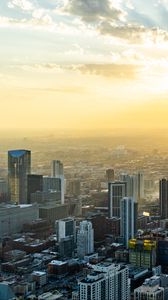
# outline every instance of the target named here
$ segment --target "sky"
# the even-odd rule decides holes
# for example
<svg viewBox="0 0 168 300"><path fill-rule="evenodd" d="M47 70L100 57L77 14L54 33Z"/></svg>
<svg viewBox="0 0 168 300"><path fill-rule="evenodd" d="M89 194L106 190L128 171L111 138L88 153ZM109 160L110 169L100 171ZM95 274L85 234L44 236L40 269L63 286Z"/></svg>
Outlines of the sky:
<svg viewBox="0 0 168 300"><path fill-rule="evenodd" d="M0 0L0 102L1 110L0 129L17 128L39 129L43 128L95 130L114 128L123 128L160 129L168 127L167 115L168 110L168 0Z"/></svg>

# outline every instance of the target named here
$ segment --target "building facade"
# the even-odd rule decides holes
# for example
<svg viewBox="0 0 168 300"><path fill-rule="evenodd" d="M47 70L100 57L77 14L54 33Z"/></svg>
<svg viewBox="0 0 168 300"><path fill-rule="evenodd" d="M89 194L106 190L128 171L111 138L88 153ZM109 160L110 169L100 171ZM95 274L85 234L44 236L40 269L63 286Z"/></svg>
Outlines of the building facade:
<svg viewBox="0 0 168 300"><path fill-rule="evenodd" d="M162 219L167 219L168 217L168 180L166 179L161 179L159 185L159 192L160 208L160 214Z"/></svg>
<svg viewBox="0 0 168 300"><path fill-rule="evenodd" d="M120 223L120 234L123 239L124 245L127 249L129 240L134 238L136 233L137 213L137 202L136 204L133 198L126 197L122 199L120 203L120 216L121 214Z"/></svg>
<svg viewBox="0 0 168 300"><path fill-rule="evenodd" d="M92 223L88 221L83 221L81 222L80 223L80 227L77 234L77 249L78 257L82 258L83 257L86 255L90 254L94 252L94 231L92 225Z"/></svg>
<svg viewBox="0 0 168 300"><path fill-rule="evenodd" d="M128 270L125 266L121 267L119 265L115 265L107 263L104 263L93 266L93 272L84 279L79 283L79 290L80 300L129 300L130 298L129 277L128 279L129 274Z"/></svg>
<svg viewBox="0 0 168 300"><path fill-rule="evenodd" d="M65 185L64 172L63 163L61 161L57 160L53 160L52 162L51 169L51 176L56 178L60 179L61 183L61 203L64 204L64 199L65 189Z"/></svg>
<svg viewBox="0 0 168 300"><path fill-rule="evenodd" d="M108 185L108 200L109 216L110 218L115 217L120 217L120 203L121 199L123 199L127 194L127 187L126 182L117 181L115 182L109 182Z"/></svg>
<svg viewBox="0 0 168 300"><path fill-rule="evenodd" d="M16 203L23 204L27 203L27 175L31 173L31 152L28 150L10 150L12 151L8 151L8 182L10 199L12 203Z"/></svg>

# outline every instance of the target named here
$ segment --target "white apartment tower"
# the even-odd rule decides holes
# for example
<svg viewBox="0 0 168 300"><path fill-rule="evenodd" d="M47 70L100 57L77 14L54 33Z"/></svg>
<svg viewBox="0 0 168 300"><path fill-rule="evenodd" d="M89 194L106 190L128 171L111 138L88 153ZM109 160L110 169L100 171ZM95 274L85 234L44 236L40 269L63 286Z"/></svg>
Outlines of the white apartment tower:
<svg viewBox="0 0 168 300"><path fill-rule="evenodd" d="M93 272L79 283L79 293L80 295L79 300L129 300L130 298L129 276L129 272L127 267L108 263L103 263L93 266Z"/></svg>

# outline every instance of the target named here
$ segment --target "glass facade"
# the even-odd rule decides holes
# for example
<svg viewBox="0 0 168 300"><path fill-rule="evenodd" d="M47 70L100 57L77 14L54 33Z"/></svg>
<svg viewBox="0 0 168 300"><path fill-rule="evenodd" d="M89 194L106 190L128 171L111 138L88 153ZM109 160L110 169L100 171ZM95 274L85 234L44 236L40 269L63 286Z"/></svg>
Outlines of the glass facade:
<svg viewBox="0 0 168 300"><path fill-rule="evenodd" d="M11 150L13 151L8 151L8 175L9 193L11 202L16 203L22 204L27 203L27 175L31 173L31 152L28 150Z"/></svg>

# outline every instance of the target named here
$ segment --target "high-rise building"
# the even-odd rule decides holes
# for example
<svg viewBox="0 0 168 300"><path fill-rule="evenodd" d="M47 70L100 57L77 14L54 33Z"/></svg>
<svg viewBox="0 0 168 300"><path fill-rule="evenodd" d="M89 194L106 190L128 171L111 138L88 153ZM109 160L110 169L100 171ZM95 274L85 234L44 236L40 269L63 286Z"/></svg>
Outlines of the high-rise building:
<svg viewBox="0 0 168 300"><path fill-rule="evenodd" d="M63 164L61 161L57 160L53 160L52 163L52 169L51 176L54 177L62 176L64 175Z"/></svg>
<svg viewBox="0 0 168 300"><path fill-rule="evenodd" d="M45 192L54 191L61 192L61 179L59 178L47 176L43 176L43 191Z"/></svg>
<svg viewBox="0 0 168 300"><path fill-rule="evenodd" d="M90 254L94 252L94 231L92 227L92 223L88 221L82 221L81 223L80 221L80 226L79 230L77 234L77 249L78 257L83 257L86 255Z"/></svg>
<svg viewBox="0 0 168 300"><path fill-rule="evenodd" d="M155 277L147 279L145 281L142 286L141 286L134 290L134 300L163 300L165 299L164 294L164 288L159 286L159 283L157 278L155 275Z"/></svg>
<svg viewBox="0 0 168 300"><path fill-rule="evenodd" d="M161 181L160 179L159 190L160 208L160 214L162 219L167 219L168 217L168 181L167 179L163 179Z"/></svg>
<svg viewBox="0 0 168 300"><path fill-rule="evenodd" d="M127 194L127 186L126 182L116 181L114 182L109 182L108 187L108 198L109 216L110 218L115 217L120 217L120 203L121 199L125 197Z"/></svg>
<svg viewBox="0 0 168 300"><path fill-rule="evenodd" d="M80 195L80 191L81 183L79 180L70 180L69 183L69 194L73 196L77 196L76 197Z"/></svg>
<svg viewBox="0 0 168 300"><path fill-rule="evenodd" d="M27 175L31 173L31 152L28 150L10 150L12 151L8 151L8 175L9 193L11 202L16 203L27 203Z"/></svg>
<svg viewBox="0 0 168 300"><path fill-rule="evenodd" d="M156 241L146 240L133 239L129 241L129 263L135 266L147 268L152 269L156 264Z"/></svg>
<svg viewBox="0 0 168 300"><path fill-rule="evenodd" d="M93 268L93 273L90 274L84 279L79 283L79 299L82 300L94 299L97 300L129 300L130 298L129 276L129 272L127 267L108 263L102 263L91 267Z"/></svg>
<svg viewBox="0 0 168 300"><path fill-rule="evenodd" d="M55 226L56 228L57 240L59 244L59 253L61 256L62 257L72 257L73 255L76 242L76 222L74 219L69 217L61 220L56 221Z"/></svg>
<svg viewBox="0 0 168 300"><path fill-rule="evenodd" d="M112 169L107 169L106 172L106 178L107 182L114 182L115 177L114 176L114 170Z"/></svg>
<svg viewBox="0 0 168 300"><path fill-rule="evenodd" d="M133 198L126 197L122 199L120 205L120 217L121 215L120 224L120 234L123 239L124 245L124 246L128 248L128 244L129 240L134 238L136 233L137 212L137 202L136 204Z"/></svg>
<svg viewBox="0 0 168 300"><path fill-rule="evenodd" d="M27 177L27 202L30 203L31 203L31 194L36 192L39 191L41 192L43 189L43 177L42 175L30 174Z"/></svg>
<svg viewBox="0 0 168 300"><path fill-rule="evenodd" d="M138 188L138 202L142 199L144 198L144 174L142 172L138 172L137 176Z"/></svg>
<svg viewBox="0 0 168 300"><path fill-rule="evenodd" d="M56 221L55 225L56 227L56 232L58 241L62 241L60 240L63 239L67 237L73 237L73 238L75 242L76 232L76 223L74 219L69 217L70 218L67 218Z"/></svg>
<svg viewBox="0 0 168 300"><path fill-rule="evenodd" d="M138 200L138 179L136 175L129 175L125 173L121 173L123 174L120 174L120 180L124 182L126 182L127 186L127 194L126 196L128 197L132 197L136 203Z"/></svg>
<svg viewBox="0 0 168 300"><path fill-rule="evenodd" d="M64 200L65 188L65 183L64 174L63 163L61 161L57 160L53 160L52 162L51 171L51 176L57 178L61 180L61 203L64 204Z"/></svg>

